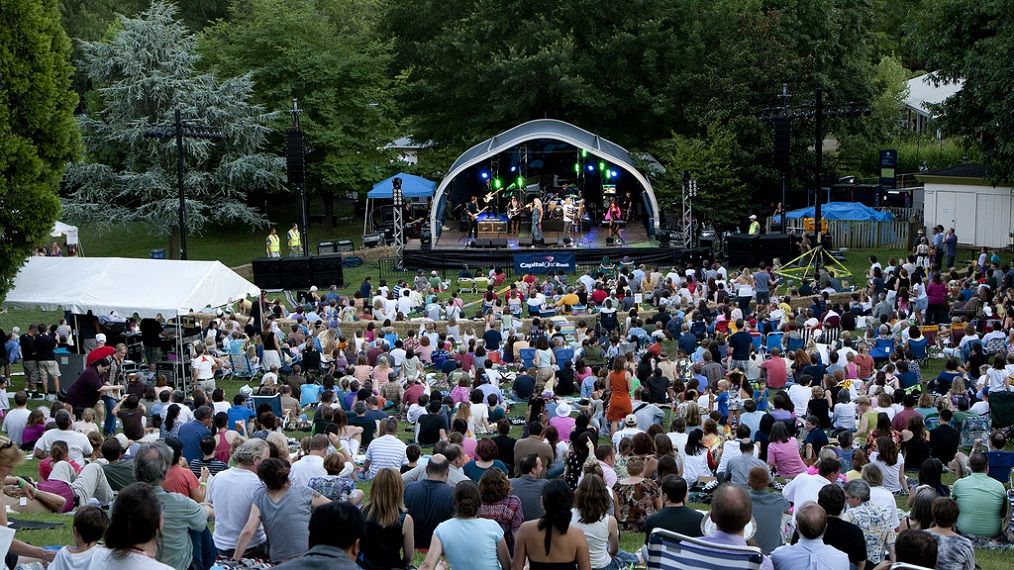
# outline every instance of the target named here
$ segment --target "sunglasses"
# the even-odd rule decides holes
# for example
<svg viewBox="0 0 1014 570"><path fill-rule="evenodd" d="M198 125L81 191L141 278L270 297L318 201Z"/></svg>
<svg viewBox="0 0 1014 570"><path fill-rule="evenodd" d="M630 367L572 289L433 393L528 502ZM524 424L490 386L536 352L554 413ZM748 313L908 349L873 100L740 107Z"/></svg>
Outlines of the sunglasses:
<svg viewBox="0 0 1014 570"><path fill-rule="evenodd" d="M15 443L11 440L7 440L9 441L1 446L0 445L0 450L3 450L9 448L14 447Z"/></svg>

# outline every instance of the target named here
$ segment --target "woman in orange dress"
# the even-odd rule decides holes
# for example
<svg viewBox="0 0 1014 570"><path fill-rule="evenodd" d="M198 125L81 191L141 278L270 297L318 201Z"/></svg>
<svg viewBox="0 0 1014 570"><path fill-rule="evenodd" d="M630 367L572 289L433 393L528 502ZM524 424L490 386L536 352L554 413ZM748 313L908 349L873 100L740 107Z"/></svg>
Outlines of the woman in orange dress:
<svg viewBox="0 0 1014 570"><path fill-rule="evenodd" d="M630 393L633 389L631 373L625 369L626 361L624 356L617 355L614 359L612 370L609 376L609 384L611 392L606 418L610 424L610 435L615 432L620 422L624 420L627 415L632 413L632 406Z"/></svg>

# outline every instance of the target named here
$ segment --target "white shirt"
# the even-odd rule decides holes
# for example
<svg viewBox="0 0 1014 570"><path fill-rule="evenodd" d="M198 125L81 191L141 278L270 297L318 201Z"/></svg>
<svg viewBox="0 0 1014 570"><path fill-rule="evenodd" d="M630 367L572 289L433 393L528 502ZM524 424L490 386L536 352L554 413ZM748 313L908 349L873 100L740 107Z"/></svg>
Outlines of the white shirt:
<svg viewBox="0 0 1014 570"><path fill-rule="evenodd" d="M411 311L413 307L411 297L403 296L398 299L396 303L397 311L407 316Z"/></svg>
<svg viewBox="0 0 1014 570"><path fill-rule="evenodd" d="M807 405L812 396L811 387L806 387L795 384L789 388L788 395L794 406L797 416L804 415L807 409ZM822 379L814 379L814 382L818 382Z"/></svg>
<svg viewBox="0 0 1014 570"><path fill-rule="evenodd" d="M371 480L381 468L393 468L400 471L401 466L407 461L405 450L406 444L393 435L385 435L373 440L370 444L367 450L365 459L370 462L369 470L366 476Z"/></svg>
<svg viewBox="0 0 1014 570"><path fill-rule="evenodd" d="M633 438L635 434L642 433L642 431L636 427L624 427L624 428L617 430L612 437L612 442L617 451L620 442L625 437Z"/></svg>
<svg viewBox="0 0 1014 570"><path fill-rule="evenodd" d="M97 546L90 550L95 551L90 558L89 564L84 567L90 570L134 570L138 569L151 570L175 570L171 566L150 558L147 555L131 551L123 558L113 556L113 551L102 546Z"/></svg>
<svg viewBox="0 0 1014 570"><path fill-rule="evenodd" d="M46 567L53 570L87 570L94 554L103 548L96 546L83 552L71 553L68 546L59 550L55 556L53 561Z"/></svg>
<svg viewBox="0 0 1014 570"><path fill-rule="evenodd" d="M192 360L192 367L196 374L196 378L199 380L209 380L214 378L214 374L213 367L215 363L214 359L206 355L202 355Z"/></svg>
<svg viewBox="0 0 1014 570"><path fill-rule="evenodd" d="M798 475L785 485L782 492L783 496L795 506L793 517L798 510L798 507L808 501L817 502L819 491L825 486L831 483L828 479L818 474L811 475L805 472Z"/></svg>
<svg viewBox="0 0 1014 570"><path fill-rule="evenodd" d="M231 550L235 549L238 538L248 519L256 495L266 492L262 483L255 473L243 468L236 467L222 471L210 481L207 491L207 499L214 507L216 516L213 537L216 547L220 550ZM247 548L259 545L267 540L262 526L259 526Z"/></svg>
<svg viewBox="0 0 1014 570"><path fill-rule="evenodd" d="M21 446L23 442L22 434L27 423L27 420L31 412L26 408L16 408L9 411L5 417L2 426L3 430L16 445Z"/></svg>
<svg viewBox="0 0 1014 570"><path fill-rule="evenodd" d="M48 457L53 442L62 441L68 445L68 459L75 461L80 465L84 465L84 458L92 454L93 449L86 435L72 431L65 431L57 429L52 429L45 432L35 444L35 450L44 452Z"/></svg>
<svg viewBox="0 0 1014 570"><path fill-rule="evenodd" d="M309 480L315 477L322 477L327 475L327 471L324 467L324 457L312 454L304 456L292 464L289 476L291 484L294 486L300 485L307 486Z"/></svg>
<svg viewBox="0 0 1014 570"><path fill-rule="evenodd" d="M717 469L717 473L724 473L726 467L731 460L742 455L742 451L740 449L740 444L739 440L728 440L724 442L722 454L719 465Z"/></svg>

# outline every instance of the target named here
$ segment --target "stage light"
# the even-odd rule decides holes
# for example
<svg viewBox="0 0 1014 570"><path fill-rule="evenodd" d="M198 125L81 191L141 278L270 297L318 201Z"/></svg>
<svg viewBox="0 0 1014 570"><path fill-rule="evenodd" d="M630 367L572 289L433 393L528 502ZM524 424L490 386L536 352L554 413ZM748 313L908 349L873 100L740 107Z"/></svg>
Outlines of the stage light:
<svg viewBox="0 0 1014 570"><path fill-rule="evenodd" d="M498 178L495 178L493 184L493 188L499 190L502 186L502 180Z"/></svg>
<svg viewBox="0 0 1014 570"><path fill-rule="evenodd" d="M599 162L599 169L600 171L604 171L606 168L606 166L605 162Z"/></svg>
<svg viewBox="0 0 1014 570"><path fill-rule="evenodd" d="M612 177L616 177L618 176L618 172L614 170L610 170L610 176Z"/></svg>
<svg viewBox="0 0 1014 570"><path fill-rule="evenodd" d="M610 179L612 176L612 171L606 171L605 174L606 179Z"/></svg>
<svg viewBox="0 0 1014 570"><path fill-rule="evenodd" d="M525 181L523 177L519 176L518 175L517 182L517 188L524 188Z"/></svg>
<svg viewBox="0 0 1014 570"><path fill-rule="evenodd" d="M511 172L515 172L517 171L517 167L515 166L511 166L510 169Z"/></svg>
<svg viewBox="0 0 1014 570"><path fill-rule="evenodd" d="M588 167L587 166L589 172L594 172L594 165L589 164Z"/></svg>
<svg viewBox="0 0 1014 570"><path fill-rule="evenodd" d="M579 173L581 168L579 163L575 163L574 165L574 169L575 173Z"/></svg>
<svg viewBox="0 0 1014 570"><path fill-rule="evenodd" d="M586 158L588 154L587 151L587 150L582 149L580 154L582 158Z"/></svg>
<svg viewBox="0 0 1014 570"><path fill-rule="evenodd" d="M481 177L483 180L487 180L489 177L489 173L485 171L481 172Z"/></svg>

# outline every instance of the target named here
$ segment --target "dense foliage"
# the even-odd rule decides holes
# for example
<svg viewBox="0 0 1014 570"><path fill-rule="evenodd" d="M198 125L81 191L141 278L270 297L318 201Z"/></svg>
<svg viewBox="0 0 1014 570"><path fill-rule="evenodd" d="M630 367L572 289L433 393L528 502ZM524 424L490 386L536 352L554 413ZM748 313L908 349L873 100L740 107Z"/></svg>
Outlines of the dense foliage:
<svg viewBox="0 0 1014 570"><path fill-rule="evenodd" d="M65 163L76 156L79 148L79 133L72 114L78 98L69 87L73 69L70 62L70 41L60 25L57 1L5 0L0 13L0 298L10 289L14 277L35 245L47 237L61 209L57 193Z"/></svg>

